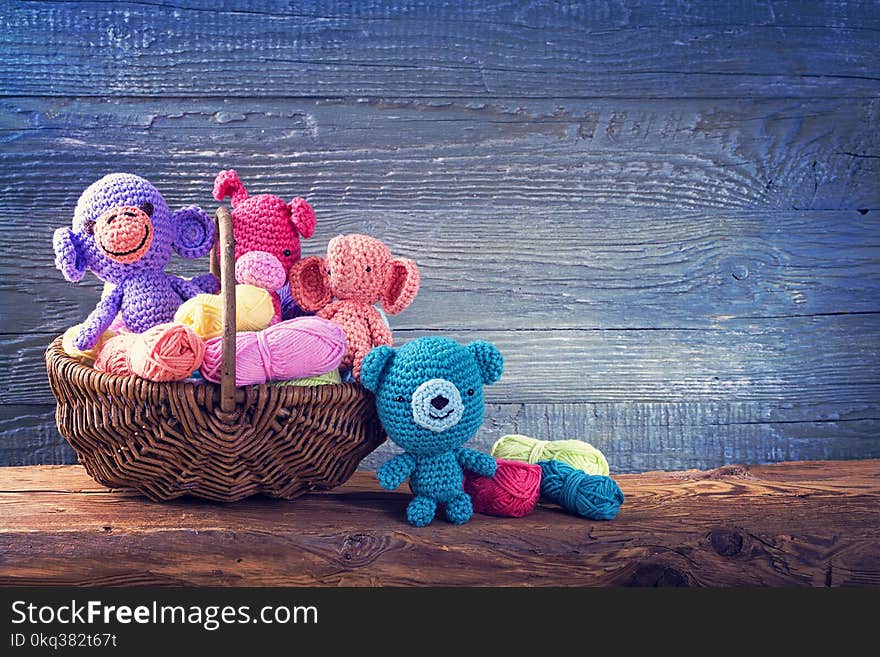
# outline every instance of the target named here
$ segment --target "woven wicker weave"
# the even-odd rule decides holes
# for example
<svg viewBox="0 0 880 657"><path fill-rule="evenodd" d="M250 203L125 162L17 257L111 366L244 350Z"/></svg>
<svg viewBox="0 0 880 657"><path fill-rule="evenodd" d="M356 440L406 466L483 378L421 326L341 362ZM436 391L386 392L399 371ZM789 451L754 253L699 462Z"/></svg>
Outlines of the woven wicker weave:
<svg viewBox="0 0 880 657"><path fill-rule="evenodd" d="M168 500L187 495L221 501L236 501L258 493L290 500L308 491L333 488L348 480L362 459L386 440L370 393L357 383L309 387L264 385L235 388L235 372L233 240L228 210L221 207L217 213L220 228L222 293L224 297L223 376L221 386L205 383L157 383L135 377L123 377L97 371L75 361L62 350L60 337L47 348L46 359L50 385L57 402L56 419L59 431L69 442L90 475L103 486L133 488L155 500Z"/></svg>

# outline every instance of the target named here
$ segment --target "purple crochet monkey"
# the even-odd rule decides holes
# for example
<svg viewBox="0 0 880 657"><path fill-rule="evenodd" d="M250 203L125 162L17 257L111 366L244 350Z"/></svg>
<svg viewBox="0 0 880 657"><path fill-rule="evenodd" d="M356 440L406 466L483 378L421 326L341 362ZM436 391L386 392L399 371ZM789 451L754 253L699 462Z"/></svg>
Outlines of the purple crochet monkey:
<svg viewBox="0 0 880 657"><path fill-rule="evenodd" d="M70 282L78 282L89 269L100 279L115 285L89 316L74 341L75 347L81 350L92 348L120 311L126 327L133 332L143 332L155 325L171 321L181 302L203 292L217 293L220 284L212 274L206 274L189 281L163 272L173 249L184 258L198 258L208 254L214 244L215 230L213 220L196 205L171 212L159 191L145 179L127 173L113 173L102 178L88 187L80 197L75 211L72 228L65 227L56 229L53 241L57 267Z"/></svg>

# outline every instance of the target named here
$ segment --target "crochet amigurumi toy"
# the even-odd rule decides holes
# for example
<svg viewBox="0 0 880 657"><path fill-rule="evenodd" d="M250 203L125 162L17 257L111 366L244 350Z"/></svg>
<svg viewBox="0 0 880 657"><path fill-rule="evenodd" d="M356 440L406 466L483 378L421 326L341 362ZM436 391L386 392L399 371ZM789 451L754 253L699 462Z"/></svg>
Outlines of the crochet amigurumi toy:
<svg viewBox="0 0 880 657"><path fill-rule="evenodd" d="M132 332L141 333L156 325L171 322L181 302L203 292L217 293L220 283L211 273L189 280L165 273L164 268L170 260L172 249L184 258L198 258L208 254L214 243L215 231L213 220L195 205L171 212L159 191L147 180L128 173L112 173L91 184L80 197L75 210L72 227L57 228L53 241L56 265L68 281L78 282L89 269L100 279L113 285L84 322L72 344L79 350L91 349L120 312L125 327Z"/></svg>
<svg viewBox="0 0 880 657"><path fill-rule="evenodd" d="M359 380L362 360L373 347L382 345L393 346L392 333L373 304L380 302L386 314L397 314L410 305L418 292L420 279L418 268L414 261L404 258L393 258L385 244L375 238L358 234L335 236L328 244L326 261L316 255L303 259L292 268L290 276L290 292L294 300L302 309L340 324L345 331L348 347L341 366L352 370L353 377Z"/></svg>
<svg viewBox="0 0 880 657"><path fill-rule="evenodd" d="M485 476L494 476L497 464L493 457L461 446L474 436L484 420L483 386L496 382L503 372L503 359L497 348L489 342L476 341L464 346L450 339L439 337L423 337L410 342L395 350L387 346L380 346L372 350L362 362L361 383L374 393L379 418L390 439L405 450L382 465L377 473L380 486L393 491L408 478L414 495L407 508L407 518L414 526L426 526L433 520L438 502L444 504L447 520L459 525L470 519L473 509L471 498L463 489L463 469Z"/></svg>
<svg viewBox="0 0 880 657"><path fill-rule="evenodd" d="M271 293L277 319L281 319L281 303L278 291L287 284L289 271L301 256L300 236L308 239L314 235L316 220L314 209L302 198L298 197L288 203L278 196L267 194L249 196L235 170L223 170L215 177L213 193L215 199L219 201L231 196L233 232L235 239L235 275L237 283L251 285L265 289Z"/></svg>

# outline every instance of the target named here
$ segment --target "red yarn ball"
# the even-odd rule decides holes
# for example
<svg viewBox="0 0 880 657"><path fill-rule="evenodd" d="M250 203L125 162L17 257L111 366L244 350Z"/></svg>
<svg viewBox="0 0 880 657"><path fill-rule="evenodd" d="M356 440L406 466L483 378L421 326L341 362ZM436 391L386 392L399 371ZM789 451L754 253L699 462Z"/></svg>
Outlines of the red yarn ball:
<svg viewBox="0 0 880 657"><path fill-rule="evenodd" d="M475 511L484 514L507 517L522 517L529 514L535 507L539 498L542 471L540 466L519 461L497 459L497 469L494 477L486 477L465 471L464 489L471 497Z"/></svg>

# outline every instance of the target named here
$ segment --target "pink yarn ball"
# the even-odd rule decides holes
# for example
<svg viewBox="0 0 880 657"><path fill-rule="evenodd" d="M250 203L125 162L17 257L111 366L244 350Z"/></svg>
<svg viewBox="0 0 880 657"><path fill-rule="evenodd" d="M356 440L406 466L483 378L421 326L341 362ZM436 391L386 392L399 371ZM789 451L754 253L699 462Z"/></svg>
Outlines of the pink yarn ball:
<svg viewBox="0 0 880 657"><path fill-rule="evenodd" d="M175 323L165 323L153 327L138 335L131 347L130 358L132 373L149 380L160 382L175 381L185 379L202 364L205 351L205 343L190 327Z"/></svg>
<svg viewBox="0 0 880 657"><path fill-rule="evenodd" d="M97 370L122 376L129 376L133 374L131 367L129 356L132 345L138 339L138 334L128 333L123 333L110 338L101 348L94 365Z"/></svg>
<svg viewBox="0 0 880 657"><path fill-rule="evenodd" d="M282 381L322 375L337 368L346 350L345 334L340 326L333 322L317 317L306 316L279 322L259 332L240 332L236 334L236 386L262 384L271 381ZM215 383L221 380L222 338L218 337L207 340L201 372L204 378Z"/></svg>
<svg viewBox="0 0 880 657"><path fill-rule="evenodd" d="M494 477L486 477L465 471L464 489L471 497L474 510L479 513L507 517L523 517L533 511L539 498L542 470L540 466L519 461L497 459L497 469Z"/></svg>

